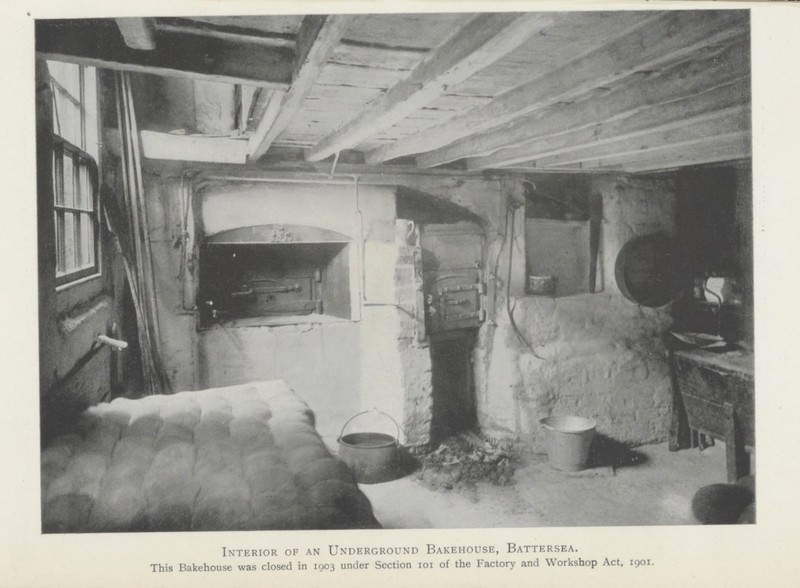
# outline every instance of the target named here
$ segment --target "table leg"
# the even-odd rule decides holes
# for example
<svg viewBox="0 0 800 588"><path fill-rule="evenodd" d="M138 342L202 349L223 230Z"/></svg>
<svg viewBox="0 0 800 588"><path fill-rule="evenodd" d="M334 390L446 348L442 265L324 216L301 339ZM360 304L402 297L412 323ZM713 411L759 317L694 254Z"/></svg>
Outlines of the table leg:
<svg viewBox="0 0 800 588"><path fill-rule="evenodd" d="M749 458L744 446L740 431L738 430L737 421L733 404L729 402L724 402L723 407L726 422L725 429L726 457L727 474L728 482L732 483L749 474Z"/></svg>
<svg viewBox="0 0 800 588"><path fill-rule="evenodd" d="M677 372L677 367L673 351L669 350L669 368L671 381L672 395L671 419L669 437L669 451L676 451L693 446L691 442L691 434L688 423L688 419L678 381Z"/></svg>

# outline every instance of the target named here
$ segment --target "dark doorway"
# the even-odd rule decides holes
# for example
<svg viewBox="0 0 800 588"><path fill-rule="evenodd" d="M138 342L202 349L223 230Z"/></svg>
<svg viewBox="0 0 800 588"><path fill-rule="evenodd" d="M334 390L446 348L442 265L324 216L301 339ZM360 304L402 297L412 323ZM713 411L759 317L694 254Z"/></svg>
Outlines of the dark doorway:
<svg viewBox="0 0 800 588"><path fill-rule="evenodd" d="M433 392L433 409L431 429L432 442L437 443L451 435L474 427L476 423L476 415L472 358L476 335L476 329L465 329L442 333L431 339L432 380Z"/></svg>

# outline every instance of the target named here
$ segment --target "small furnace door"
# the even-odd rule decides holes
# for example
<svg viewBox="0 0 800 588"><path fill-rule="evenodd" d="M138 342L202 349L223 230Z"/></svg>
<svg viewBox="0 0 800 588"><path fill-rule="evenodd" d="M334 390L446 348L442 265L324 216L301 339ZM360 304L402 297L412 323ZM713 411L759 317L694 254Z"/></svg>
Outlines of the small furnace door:
<svg viewBox="0 0 800 588"><path fill-rule="evenodd" d="M424 225L421 230L422 259L427 331L431 335L452 330L478 327L485 318L484 303L485 286L481 279L484 255L484 237L481 228L472 223L456 223L443 225Z"/></svg>

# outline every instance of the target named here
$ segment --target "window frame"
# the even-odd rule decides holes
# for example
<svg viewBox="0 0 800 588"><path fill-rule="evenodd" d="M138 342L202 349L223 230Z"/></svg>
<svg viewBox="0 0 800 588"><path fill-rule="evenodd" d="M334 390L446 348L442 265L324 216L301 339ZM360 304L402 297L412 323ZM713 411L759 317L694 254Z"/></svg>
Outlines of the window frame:
<svg viewBox="0 0 800 588"><path fill-rule="evenodd" d="M53 198L54 226L56 245L56 286L61 287L93 275L100 275L100 234L98 186L98 164L91 155L61 137L53 135ZM60 235L59 216L72 215L75 220L88 217L91 224L93 241L91 245L92 249L93 263L86 267L80 267L69 272L59 273L59 268L64 265L59 258L65 253L65 247ZM63 189L58 184L57 161L61 160L60 167L68 153L73 158L75 171L79 170L82 165L86 166L89 182L91 207L87 208L77 204L69 205L58 202L59 191ZM81 254L84 253L80 232L81 222L73 223L75 234L75 244L80 243ZM77 187L80 183L79 173L73 173L74 199L78 199ZM60 179L63 183L63 172Z"/></svg>
<svg viewBox="0 0 800 588"><path fill-rule="evenodd" d="M48 64L61 63L78 67L80 96L76 96L50 73L49 83L51 87L53 120L51 157L52 165L51 174L52 182L53 236L55 248L55 262L54 273L56 290L60 291L101 275L101 232L99 190L99 151L97 157L86 150L89 141L94 140L99 146L99 90L97 82L98 69L94 71L94 84L89 89L85 71L87 66L48 60ZM63 96L78 108L80 119L80 146L60 134L57 92L61 91ZM67 242L63 232L68 228L67 216L72 216L73 240L73 251L79 265L91 253L91 264L67 270L66 258ZM72 202L67 205L63 183L65 179L64 166L69 159L72 163ZM97 119L95 127L98 137L92 138L87 136L87 116L93 116ZM96 94L94 112L87 113L87 91L92 91ZM88 219L92 234L92 243L86 243L80 231L87 226L84 219ZM84 184L81 170L86 170L86 180Z"/></svg>

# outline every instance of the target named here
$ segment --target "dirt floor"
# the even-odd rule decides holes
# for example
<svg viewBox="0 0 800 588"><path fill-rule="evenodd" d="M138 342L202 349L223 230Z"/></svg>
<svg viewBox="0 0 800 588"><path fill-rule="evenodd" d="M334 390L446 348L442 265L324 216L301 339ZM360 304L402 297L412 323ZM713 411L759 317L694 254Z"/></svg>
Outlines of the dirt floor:
<svg viewBox="0 0 800 588"><path fill-rule="evenodd" d="M669 452L666 443L637 448L617 467L601 465L576 473L559 472L550 466L545 455L527 454L515 456L513 475L507 480L501 478L500 483L454 484L451 490L441 484L432 485L417 471L391 481L374 484L362 484L361 488L370 499L376 516L385 528L472 528L641 525L676 525L697 524L691 512L691 500L697 490L704 485L726 481L724 444L718 444L701 451L697 449Z"/></svg>

